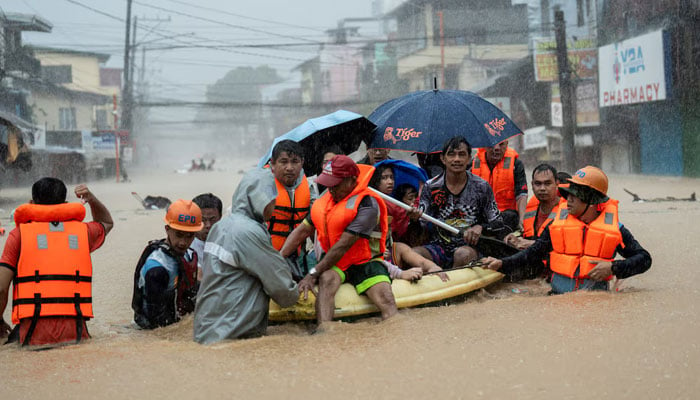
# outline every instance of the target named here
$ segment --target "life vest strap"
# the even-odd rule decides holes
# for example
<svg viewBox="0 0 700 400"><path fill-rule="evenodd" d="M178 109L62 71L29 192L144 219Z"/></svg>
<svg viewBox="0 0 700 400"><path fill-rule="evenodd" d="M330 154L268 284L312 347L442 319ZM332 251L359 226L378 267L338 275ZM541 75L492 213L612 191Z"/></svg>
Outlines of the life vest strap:
<svg viewBox="0 0 700 400"><path fill-rule="evenodd" d="M270 235L274 235L278 236L287 237L290 235L291 231L281 231L269 230Z"/></svg>
<svg viewBox="0 0 700 400"><path fill-rule="evenodd" d="M83 323L84 319L80 305L81 298L79 293L74 293L74 302L76 313L76 344L80 343L82 338L83 328Z"/></svg>
<svg viewBox="0 0 700 400"><path fill-rule="evenodd" d="M291 207L276 205L275 208L277 210L294 213L305 212L309 211L311 207L298 207L300 208L295 207Z"/></svg>
<svg viewBox="0 0 700 400"><path fill-rule="evenodd" d="M35 329L40 315L41 309L41 303L34 303L35 305L31 323L29 328L26 334L25 339L22 344L23 347L29 345L30 341ZM40 300L42 294L36 293L33 300ZM13 302L14 305L14 299Z"/></svg>
<svg viewBox="0 0 700 400"><path fill-rule="evenodd" d="M270 223L273 224L295 225L299 224L303 222L304 218L300 218L282 219L274 217L270 219Z"/></svg>
<svg viewBox="0 0 700 400"><path fill-rule="evenodd" d="M92 303L92 297L41 297L36 293L34 298L21 298L13 299L13 306L18 305L25 305L32 304L36 305L45 304L69 304L80 303L78 304Z"/></svg>
<svg viewBox="0 0 700 400"><path fill-rule="evenodd" d="M14 280L14 284L33 282L37 283L43 281L73 281L77 283L82 282L92 282L92 276L82 276L78 274L75 275L47 274L44 275L36 274L31 276L16 277Z"/></svg>

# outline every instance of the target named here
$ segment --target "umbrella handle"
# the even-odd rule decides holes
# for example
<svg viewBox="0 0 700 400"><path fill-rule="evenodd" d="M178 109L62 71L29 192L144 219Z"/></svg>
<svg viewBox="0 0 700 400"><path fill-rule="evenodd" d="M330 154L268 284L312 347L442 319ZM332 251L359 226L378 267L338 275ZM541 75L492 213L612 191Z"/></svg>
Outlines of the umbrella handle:
<svg viewBox="0 0 700 400"><path fill-rule="evenodd" d="M423 213L420 218L432 223L443 229L444 229L456 235L460 234L460 230L424 213ZM402 202L375 189L370 187L368 188L378 195L383 199L393 204L398 206L407 211L411 211L413 207L407 205Z"/></svg>

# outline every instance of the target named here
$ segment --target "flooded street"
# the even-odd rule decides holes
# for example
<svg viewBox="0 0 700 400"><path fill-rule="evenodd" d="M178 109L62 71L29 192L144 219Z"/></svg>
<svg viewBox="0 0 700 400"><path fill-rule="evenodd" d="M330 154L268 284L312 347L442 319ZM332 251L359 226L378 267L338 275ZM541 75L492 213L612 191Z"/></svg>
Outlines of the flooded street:
<svg viewBox="0 0 700 400"><path fill-rule="evenodd" d="M222 159L218 171L189 173L132 171L132 182L119 184L103 180L88 185L110 210L116 225L102 248L93 254L95 318L87 324L94 339L82 345L38 352L20 351L14 346L0 347L2 398L41 398L45 399L114 398L292 398L302 395L311 398L646 398L697 398L700 357L699 313L700 301L699 237L700 202L633 203L623 187L646 198L671 196L683 198L700 191L699 179L610 175L610 196L620 200L620 219L654 258L650 271L623 281L621 292L548 296L542 283L497 284L450 306L403 310L398 317L381 324L376 317L351 323L332 323L322 332L312 335L305 324L284 324L271 327L266 337L205 347L192 342L192 316L172 326L148 332L131 329L131 302L134 265L147 241L164 236L163 210L143 210L130 193L165 196L173 200L212 191L228 207L241 170L253 165L253 161L226 164ZM1 223L10 231L9 211L30 197L29 188L3 188L0 193ZM9 305L4 318L10 320Z"/></svg>

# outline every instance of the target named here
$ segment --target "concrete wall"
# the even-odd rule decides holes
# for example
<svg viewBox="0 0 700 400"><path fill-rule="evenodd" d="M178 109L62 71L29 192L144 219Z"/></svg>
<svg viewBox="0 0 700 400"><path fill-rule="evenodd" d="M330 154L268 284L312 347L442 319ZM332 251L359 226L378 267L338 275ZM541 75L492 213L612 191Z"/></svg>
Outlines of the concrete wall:
<svg viewBox="0 0 700 400"><path fill-rule="evenodd" d="M106 95L111 97L116 94L118 103L121 102L121 88L114 86L100 86L100 62L98 57L85 54L74 54L41 50L35 50L35 57L40 61L42 66L48 66L71 65L72 83L61 84L64 88L82 92L88 92ZM110 126L114 126L113 109L113 104L111 99L103 105L95 106L85 101L73 101L46 94L37 94L36 99L37 112L36 119L42 127L45 121L49 130L59 129L59 123L58 108L74 106L76 110L76 117L77 129L96 129L95 114L96 109L105 110L108 115L108 122Z"/></svg>
<svg viewBox="0 0 700 400"><path fill-rule="evenodd" d="M91 130L95 129L94 105L90 101L84 100L73 100L52 94L33 91L28 100L29 105L33 108L33 114L36 124L49 130L60 130L59 108L76 108L76 130L81 130L86 129Z"/></svg>
<svg viewBox="0 0 700 400"><path fill-rule="evenodd" d="M99 76L100 64L98 58L94 56L68 54L57 52L50 52L35 50L35 57L40 61L42 66L48 66L71 65L72 69L72 83L63 84L62 86L72 90L85 91L108 95L114 94L108 88L100 87L100 74Z"/></svg>

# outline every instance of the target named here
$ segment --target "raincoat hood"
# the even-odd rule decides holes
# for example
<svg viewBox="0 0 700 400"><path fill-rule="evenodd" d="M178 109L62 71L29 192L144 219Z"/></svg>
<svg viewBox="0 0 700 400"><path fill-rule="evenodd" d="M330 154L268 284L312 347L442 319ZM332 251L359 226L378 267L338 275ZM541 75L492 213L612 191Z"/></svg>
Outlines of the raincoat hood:
<svg viewBox="0 0 700 400"><path fill-rule="evenodd" d="M263 215L265 207L277 197L277 191L273 175L267 169L253 169L245 174L233 195L232 200L232 213L242 214L260 223L264 222Z"/></svg>

